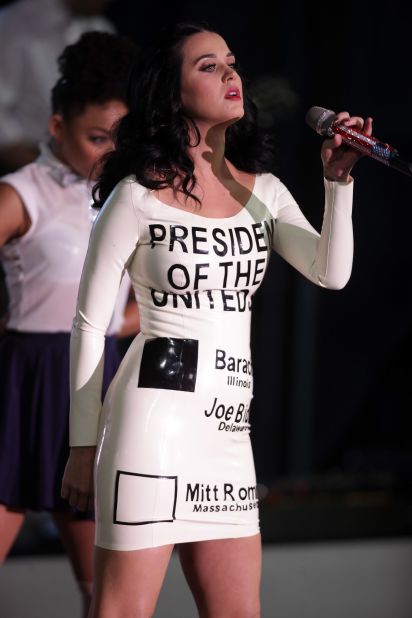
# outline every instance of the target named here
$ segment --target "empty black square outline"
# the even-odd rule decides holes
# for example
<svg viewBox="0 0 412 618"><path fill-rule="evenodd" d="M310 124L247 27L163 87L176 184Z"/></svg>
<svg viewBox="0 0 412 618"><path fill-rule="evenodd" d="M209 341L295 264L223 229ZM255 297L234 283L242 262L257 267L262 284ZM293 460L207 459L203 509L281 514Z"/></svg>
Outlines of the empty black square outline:
<svg viewBox="0 0 412 618"><path fill-rule="evenodd" d="M118 470L116 474L114 507L113 514L113 523L120 525L144 525L156 523L172 523L175 519L175 514L177 498L177 476L155 475L144 474ZM118 502L118 495L120 476L125 475L161 479L170 479L174 480L174 500L172 514L172 519L151 520L139 522L124 522L116 519L117 506Z"/></svg>

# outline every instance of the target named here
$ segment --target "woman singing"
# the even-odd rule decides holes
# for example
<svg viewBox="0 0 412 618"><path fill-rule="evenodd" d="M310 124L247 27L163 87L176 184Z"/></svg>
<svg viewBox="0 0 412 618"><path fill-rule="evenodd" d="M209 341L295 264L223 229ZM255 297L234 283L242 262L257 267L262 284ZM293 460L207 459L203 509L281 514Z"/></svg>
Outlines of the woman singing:
<svg viewBox="0 0 412 618"><path fill-rule="evenodd" d="M258 131L254 106L243 89L234 54L220 35L205 27L179 25L156 42L129 86L129 111L118 127L116 150L107 159L95 193L102 209L95 223L82 276L72 340L71 452L64 476L62 493L72 505L84 508L93 500L93 468L95 464L96 544L96 581L91 617L152 616L173 547L178 543L182 566L202 617L258 617L261 555L255 473L249 434L249 408L254 384L250 359L250 300L262 281L271 249L276 251L315 284L334 289L342 288L350 276L353 250L351 216L353 182L350 172L359 155L341 147L340 137L325 142L322 148L325 182L325 213L321 235L307 222L287 188L270 171L270 150ZM140 306L141 331L129 348L101 406L100 397L104 336L123 272L128 271ZM339 121L370 133L371 121L339 113Z"/></svg>

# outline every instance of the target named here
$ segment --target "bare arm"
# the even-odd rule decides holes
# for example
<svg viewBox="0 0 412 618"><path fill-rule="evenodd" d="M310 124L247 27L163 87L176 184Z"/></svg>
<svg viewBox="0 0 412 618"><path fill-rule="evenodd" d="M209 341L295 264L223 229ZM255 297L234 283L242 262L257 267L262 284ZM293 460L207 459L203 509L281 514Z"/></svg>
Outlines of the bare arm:
<svg viewBox="0 0 412 618"><path fill-rule="evenodd" d="M31 224L30 218L22 200L15 189L6 183L0 183L0 246L2 246L12 239L20 237L27 232Z"/></svg>

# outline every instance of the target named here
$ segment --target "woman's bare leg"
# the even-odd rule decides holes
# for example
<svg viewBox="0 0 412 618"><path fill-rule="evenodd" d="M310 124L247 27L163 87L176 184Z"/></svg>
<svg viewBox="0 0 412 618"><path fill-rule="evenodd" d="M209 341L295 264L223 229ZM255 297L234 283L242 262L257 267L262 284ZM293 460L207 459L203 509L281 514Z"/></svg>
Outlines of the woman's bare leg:
<svg viewBox="0 0 412 618"><path fill-rule="evenodd" d="M173 548L173 544L154 548L131 551L123 551L109 550L98 547L95 550L95 576L93 598L89 618L148 618L153 616L158 598Z"/></svg>
<svg viewBox="0 0 412 618"><path fill-rule="evenodd" d="M82 595L83 605L83 617L87 617L91 601L93 578L94 528L94 521L77 519L70 513L53 513L53 517L66 551L68 555L78 584Z"/></svg>
<svg viewBox="0 0 412 618"><path fill-rule="evenodd" d="M20 510L10 509L4 505L0 505L0 564L4 562L19 532L24 521L25 515L24 510Z"/></svg>
<svg viewBox="0 0 412 618"><path fill-rule="evenodd" d="M260 614L260 602L259 598L261 567L261 539L259 534L251 537L207 541L183 544L179 546L179 553L184 573L195 599L199 612L200 618L258 618Z"/></svg>

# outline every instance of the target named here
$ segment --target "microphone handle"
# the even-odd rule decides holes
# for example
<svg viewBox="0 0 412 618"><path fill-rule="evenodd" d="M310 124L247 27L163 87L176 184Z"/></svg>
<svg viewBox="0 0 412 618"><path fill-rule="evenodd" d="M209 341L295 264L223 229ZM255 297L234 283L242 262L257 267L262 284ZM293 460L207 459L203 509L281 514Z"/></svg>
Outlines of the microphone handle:
<svg viewBox="0 0 412 618"><path fill-rule="evenodd" d="M412 164L406 161L401 159L397 150L386 143L381 142L372 136L368 136L361 132L341 124L334 122L328 130L328 134L331 138L335 134L341 135L344 142L362 153L375 159L386 165L395 169L411 177L412 177Z"/></svg>

